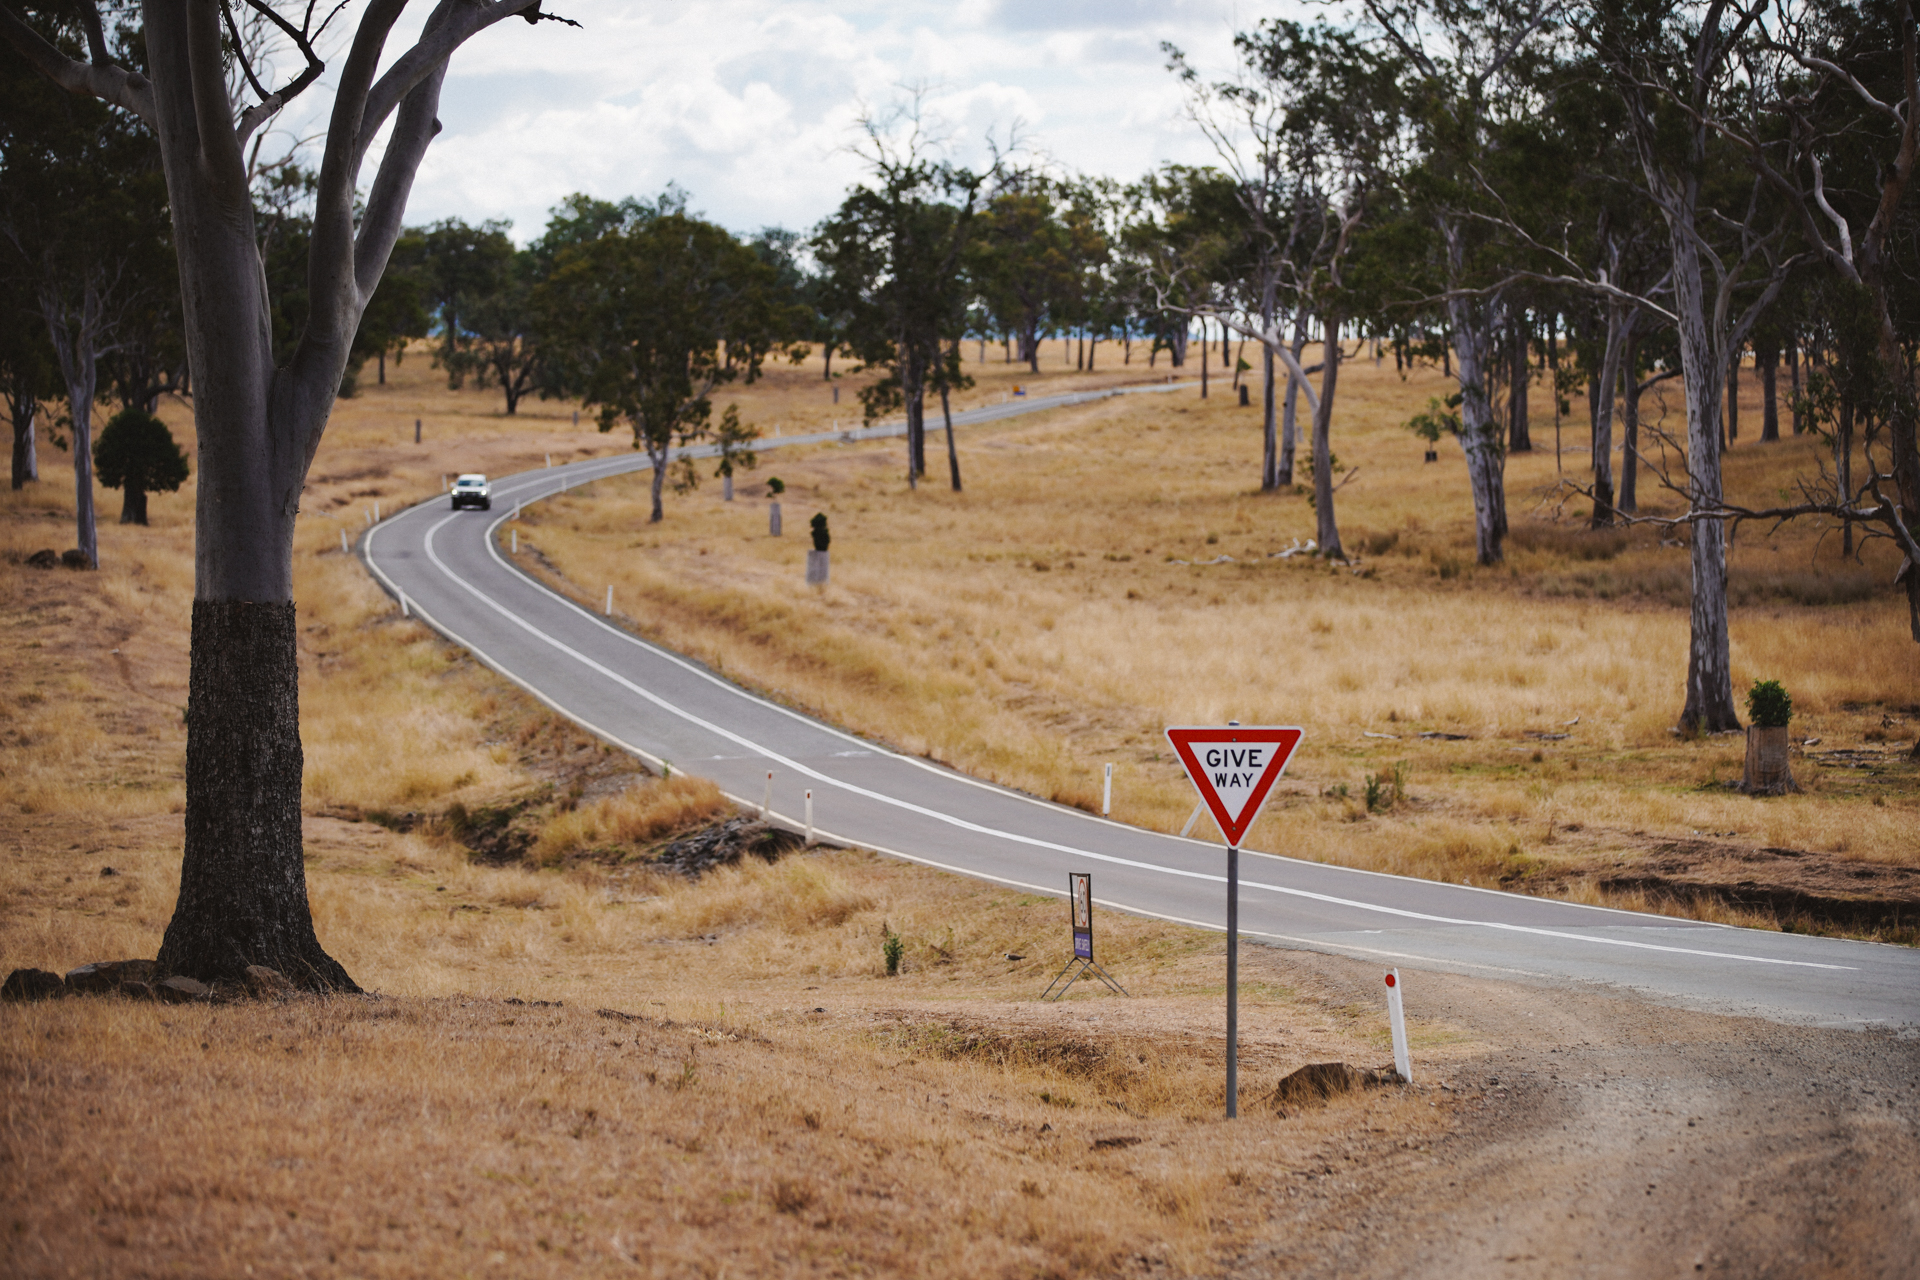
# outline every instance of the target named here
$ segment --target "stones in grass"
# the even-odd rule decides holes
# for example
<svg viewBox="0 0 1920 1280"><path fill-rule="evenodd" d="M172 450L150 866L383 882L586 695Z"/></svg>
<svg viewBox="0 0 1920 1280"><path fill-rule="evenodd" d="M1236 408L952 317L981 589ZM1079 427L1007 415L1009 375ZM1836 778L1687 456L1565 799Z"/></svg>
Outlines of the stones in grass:
<svg viewBox="0 0 1920 1280"><path fill-rule="evenodd" d="M743 855L751 854L769 862L775 861L784 853L801 845L803 839L795 833L763 823L754 818L739 816L699 830L666 846L657 859L656 865L694 880L713 867L737 863Z"/></svg>
<svg viewBox="0 0 1920 1280"><path fill-rule="evenodd" d="M281 998L297 994L296 986L279 971L266 966L250 965L244 971L245 984L250 994L257 998Z"/></svg>
<svg viewBox="0 0 1920 1280"><path fill-rule="evenodd" d="M69 569L78 570L92 570L97 567L93 560L82 550L75 548L62 553L60 559L62 564Z"/></svg>
<svg viewBox="0 0 1920 1280"><path fill-rule="evenodd" d="M36 968L21 968L11 972L0 987L0 998L9 1001L34 1001L59 997L66 994L66 987L61 975Z"/></svg>
<svg viewBox="0 0 1920 1280"><path fill-rule="evenodd" d="M1334 1098L1347 1095L1364 1088L1380 1087L1401 1082L1397 1072L1390 1069L1378 1071L1353 1067L1343 1062L1307 1064L1282 1079L1268 1100L1269 1105L1284 1117L1290 1108L1322 1104Z"/></svg>
<svg viewBox="0 0 1920 1280"><path fill-rule="evenodd" d="M52 569L60 565L60 555L49 547L36 552L28 556L25 561L28 566L40 569Z"/></svg>
<svg viewBox="0 0 1920 1280"><path fill-rule="evenodd" d="M151 985L154 996L164 1002L177 1003L211 1000L213 993L212 988L194 979L176 974Z"/></svg>
<svg viewBox="0 0 1920 1280"><path fill-rule="evenodd" d="M131 960L94 962L77 967L66 974L65 983L68 990L77 994L116 994L126 982L150 983L154 975L154 962L150 960L130 959Z"/></svg>

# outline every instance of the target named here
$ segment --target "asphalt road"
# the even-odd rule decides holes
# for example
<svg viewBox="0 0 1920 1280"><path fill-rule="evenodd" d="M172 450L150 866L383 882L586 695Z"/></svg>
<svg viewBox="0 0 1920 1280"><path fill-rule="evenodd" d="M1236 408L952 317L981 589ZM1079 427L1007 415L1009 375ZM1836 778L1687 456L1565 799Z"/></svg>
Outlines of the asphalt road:
<svg viewBox="0 0 1920 1280"><path fill-rule="evenodd" d="M1028 890L1064 897L1068 872L1092 872L1096 901L1105 907L1217 929L1225 923L1225 850L1219 845L1139 830L985 783L924 760L907 757L751 694L699 664L628 633L523 575L497 550L492 534L522 505L599 478L646 469L644 453L542 469L494 480L491 512L451 511L443 497L399 513L366 533L360 551L371 573L426 623L575 722L649 762L712 778L736 802L758 807L770 791L772 815L794 828L804 823L809 789L819 837ZM1364 958L1413 972L1422 967L1556 985L1597 984L1683 1007L1831 1026L1920 1029L1920 950L1751 930L1617 911L1247 853L1242 858L1241 934L1246 939ZM968 425L1100 398L1098 393L1019 401L955 416ZM757 448L900 435L898 424L869 429L763 440ZM807 538L793 537L797 573ZM1418 974L1407 988L1417 1009Z"/></svg>

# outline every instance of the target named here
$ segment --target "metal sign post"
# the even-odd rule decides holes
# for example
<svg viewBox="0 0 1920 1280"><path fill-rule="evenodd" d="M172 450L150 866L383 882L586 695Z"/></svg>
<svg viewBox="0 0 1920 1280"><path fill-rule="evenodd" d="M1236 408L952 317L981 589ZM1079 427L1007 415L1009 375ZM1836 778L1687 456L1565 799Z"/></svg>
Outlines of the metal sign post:
<svg viewBox="0 0 1920 1280"><path fill-rule="evenodd" d="M1091 973L1116 993L1124 996L1128 994L1093 957L1091 877L1086 873L1070 873L1069 878L1069 900L1073 955L1043 994L1042 999L1061 999L1076 981Z"/></svg>
<svg viewBox="0 0 1920 1280"><path fill-rule="evenodd" d="M1238 916L1240 844L1303 736L1302 728L1287 726L1243 726L1234 721L1223 727L1182 726L1168 728L1165 733L1202 799L1186 829L1190 831L1202 808L1210 810L1228 844L1227 877L1226 1117L1238 1118L1237 1048Z"/></svg>

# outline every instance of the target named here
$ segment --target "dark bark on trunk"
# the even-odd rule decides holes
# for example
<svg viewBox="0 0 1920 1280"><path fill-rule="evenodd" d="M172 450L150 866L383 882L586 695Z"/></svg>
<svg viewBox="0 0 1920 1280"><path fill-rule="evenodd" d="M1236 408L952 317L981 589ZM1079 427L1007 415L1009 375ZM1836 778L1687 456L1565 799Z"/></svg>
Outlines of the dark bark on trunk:
<svg viewBox="0 0 1920 1280"><path fill-rule="evenodd" d="M183 862L178 905L159 952L157 969L207 982L240 983L249 965L273 967L307 990L359 991L344 969L323 950L315 935L304 876L301 801L302 751L299 733L295 606L291 602L194 601L187 779L187 846L198 853Z"/></svg>
<svg viewBox="0 0 1920 1280"><path fill-rule="evenodd" d="M148 525L147 491L141 486L130 481L123 486L123 504L120 523L127 524Z"/></svg>
<svg viewBox="0 0 1920 1280"><path fill-rule="evenodd" d="M1777 391L1779 356L1778 349L1769 347L1761 361L1761 370L1763 397L1762 442L1776 442L1780 439Z"/></svg>
<svg viewBox="0 0 1920 1280"><path fill-rule="evenodd" d="M1200 362L1201 382L1200 396L1204 400L1209 398L1209 366L1211 362L1208 355L1209 347L1205 337L1205 322L1201 321L1202 335L1202 357Z"/></svg>
<svg viewBox="0 0 1920 1280"><path fill-rule="evenodd" d="M1529 397L1531 374L1529 359L1529 335L1524 313L1515 321L1512 336L1511 387L1509 397L1509 453L1531 452L1532 448L1530 437L1530 408Z"/></svg>
<svg viewBox="0 0 1920 1280"><path fill-rule="evenodd" d="M13 433L11 468L11 482L13 490L21 489L26 482L38 480L36 429L38 406L36 401L28 399L23 403L17 400L12 407Z"/></svg>
<svg viewBox="0 0 1920 1280"><path fill-rule="evenodd" d="M1338 318L1330 313L1326 318L1320 401L1314 416L1312 449L1313 455L1318 552L1326 558L1345 558L1335 518L1330 442L1330 420L1334 404L1341 351L1338 335Z"/></svg>
<svg viewBox="0 0 1920 1280"><path fill-rule="evenodd" d="M385 350L383 347L377 354L377 384L384 386L386 382L386 369Z"/></svg>
<svg viewBox="0 0 1920 1280"><path fill-rule="evenodd" d="M954 493L962 492L962 486L960 466L958 461L948 389L943 385L941 389L941 400L950 468L951 486Z"/></svg>

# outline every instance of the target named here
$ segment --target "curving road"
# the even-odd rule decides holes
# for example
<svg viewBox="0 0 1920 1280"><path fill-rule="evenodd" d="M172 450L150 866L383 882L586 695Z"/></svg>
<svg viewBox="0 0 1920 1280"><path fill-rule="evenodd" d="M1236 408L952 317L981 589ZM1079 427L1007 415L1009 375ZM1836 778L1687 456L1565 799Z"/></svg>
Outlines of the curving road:
<svg viewBox="0 0 1920 1280"><path fill-rule="evenodd" d="M1148 832L1016 793L889 750L761 698L675 653L639 639L530 579L502 556L492 536L517 506L592 480L646 468L639 453L528 472L495 481L492 512L451 512L440 498L397 514L366 533L359 549L371 573L426 623L581 726L659 767L663 762L711 778L736 802L758 807L770 789L772 814L789 826L803 823L808 789L820 837L1036 892L1063 896L1068 871L1091 871L1098 901L1109 908L1224 930L1225 851L1218 845ZM1920 1029L1920 950L1741 929L1592 907L1247 853L1242 860L1241 933L1251 939L1396 964L1560 984L1597 983L1680 1006L1830 1026ZM970 424L1102 398L1092 392L1017 402L956 415L956 423ZM759 441L756 448L900 435L897 425Z"/></svg>

